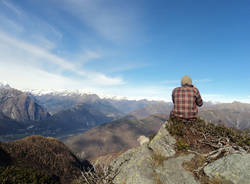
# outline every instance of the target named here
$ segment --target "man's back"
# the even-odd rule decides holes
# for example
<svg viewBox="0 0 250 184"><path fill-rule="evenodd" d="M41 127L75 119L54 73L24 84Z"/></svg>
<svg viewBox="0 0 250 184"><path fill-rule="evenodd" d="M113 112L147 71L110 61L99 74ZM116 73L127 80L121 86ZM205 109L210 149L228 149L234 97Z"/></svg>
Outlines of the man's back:
<svg viewBox="0 0 250 184"><path fill-rule="evenodd" d="M186 85L186 84L181 87L176 88L174 89L172 94L172 98L174 105L174 107L171 113L172 116L188 119L196 117L198 113L198 109L197 106L202 106L203 104L203 102L200 95L199 90L192 85Z"/></svg>

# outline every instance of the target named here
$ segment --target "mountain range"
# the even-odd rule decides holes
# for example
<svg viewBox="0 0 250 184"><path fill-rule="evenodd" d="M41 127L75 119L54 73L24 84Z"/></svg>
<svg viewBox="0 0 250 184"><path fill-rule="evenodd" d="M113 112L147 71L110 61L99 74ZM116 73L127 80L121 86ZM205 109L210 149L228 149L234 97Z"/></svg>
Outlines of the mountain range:
<svg viewBox="0 0 250 184"><path fill-rule="evenodd" d="M106 97L102 98L95 94L85 93L80 91L72 92L59 92L39 93L32 91L22 91L11 88L7 83L0 85L0 125L1 129L0 134L0 140L9 140L35 134L60 137L65 134L73 134L86 131L101 124L118 120L129 115L139 120L144 119L154 114L161 114L168 115L172 108L173 103L161 101L137 100L120 99L115 97L111 98ZM246 104L237 102L224 104L222 103L215 104L210 102L205 102L203 107L200 110L199 115L204 119L216 123L222 123L228 126L243 129L250 129L250 104Z"/></svg>
<svg viewBox="0 0 250 184"><path fill-rule="evenodd" d="M127 114L132 112L145 106L151 104L156 103L159 101L145 100L147 99L139 100L129 100L125 98L111 97L105 97L107 96L100 97L100 96L96 94L78 90L74 91L66 91L68 90L60 91L56 91L34 90L26 90L25 92L31 95L37 99L42 106L43 106L52 114L59 112L59 111L72 108L75 105L83 103L89 103L100 102L104 104L108 104L112 106L122 113Z"/></svg>
<svg viewBox="0 0 250 184"><path fill-rule="evenodd" d="M102 163L107 163L109 158L112 160L117 157L125 162L140 159L141 149L154 158L152 149L165 149L165 144L158 143L153 145L160 147L148 148L139 147L138 138L142 138L148 141L157 140L157 136L164 140L166 137L159 130L166 121L173 106L171 102L142 100L138 101L134 100L111 98L100 98L97 94L67 93L63 93L37 94L29 92L25 92L11 88L8 84L0 85L0 141L5 141L0 143L0 178L9 178L14 181L7 181L10 183L18 183L20 178L25 179L26 183L39 179L39 183L69 183L75 178L79 177L84 163L90 166L89 162L83 160L87 158ZM246 104L237 102L229 103L216 103L205 102L203 107L199 111L199 116L209 122L230 127L242 129L246 130L250 128L250 104ZM217 132L227 130L226 135L232 131L221 126L208 125ZM243 141L236 136L238 143L249 145L249 139L247 133ZM58 140L47 136L61 137L67 146ZM181 148L185 147L184 142L179 142L176 146ZM205 139L208 135L202 136L198 131L198 135ZM157 165L154 171L157 172L160 167ZM126 155L124 159L118 155ZM186 134L192 133L192 128ZM121 172L126 173L126 168ZM231 133L234 138L236 134ZM37 135L43 135L48 137L43 137Z"/></svg>
<svg viewBox="0 0 250 184"><path fill-rule="evenodd" d="M250 129L250 104L246 104L238 102L234 102L232 103L228 103L218 104L204 108L200 109L199 115L206 120L206 121L211 122L218 124L223 124L227 126L227 127L231 127L243 130L244 129Z"/></svg>
<svg viewBox="0 0 250 184"><path fill-rule="evenodd" d="M69 109L63 110L56 113L50 117L37 123L36 126L34 126L33 130L37 132L44 132L46 135L46 132L50 134L54 134L70 131L79 130L77 129L87 130L98 125L112 121L119 118L122 114L116 109L108 104L104 104L99 102L94 102L92 103L83 103L76 105Z"/></svg>

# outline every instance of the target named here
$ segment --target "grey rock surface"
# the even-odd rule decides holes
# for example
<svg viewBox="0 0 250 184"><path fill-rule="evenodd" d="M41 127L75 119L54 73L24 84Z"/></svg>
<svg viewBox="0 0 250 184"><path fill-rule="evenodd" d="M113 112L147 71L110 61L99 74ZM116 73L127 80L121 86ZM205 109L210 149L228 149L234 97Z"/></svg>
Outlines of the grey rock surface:
<svg viewBox="0 0 250 184"><path fill-rule="evenodd" d="M188 154L190 155L180 156L176 158L171 158L163 162L164 163L157 168L155 169L156 173L163 184L198 184L199 182L195 180L192 174L184 169L182 165L183 163L191 160L194 156L193 154Z"/></svg>
<svg viewBox="0 0 250 184"><path fill-rule="evenodd" d="M132 149L126 152L113 162L112 166L115 168L119 168L119 173L116 177L114 182L118 184L124 183L129 184L152 184L153 174L154 176L153 169L153 163L151 157L151 151L148 149L146 144L144 144L144 145L136 149Z"/></svg>
<svg viewBox="0 0 250 184"><path fill-rule="evenodd" d="M175 153L174 146L176 142L176 141L169 133L166 129L166 124L164 124L160 129L156 135L151 141L149 144L149 148L151 148L154 152L166 156L164 157L169 157L174 155Z"/></svg>
<svg viewBox="0 0 250 184"><path fill-rule="evenodd" d="M236 152L221 158L211 163L204 168L204 170L205 174L211 178L221 178L230 181L235 184L250 184L250 154L248 154L244 152Z"/></svg>

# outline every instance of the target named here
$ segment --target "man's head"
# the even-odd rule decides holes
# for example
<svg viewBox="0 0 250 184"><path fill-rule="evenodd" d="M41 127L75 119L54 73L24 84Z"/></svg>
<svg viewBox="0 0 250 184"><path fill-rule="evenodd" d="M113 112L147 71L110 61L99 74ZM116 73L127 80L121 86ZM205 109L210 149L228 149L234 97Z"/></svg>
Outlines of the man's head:
<svg viewBox="0 0 250 184"><path fill-rule="evenodd" d="M181 81L181 84L182 86L187 85L192 85L192 80L189 76L185 75L185 77L184 75Z"/></svg>

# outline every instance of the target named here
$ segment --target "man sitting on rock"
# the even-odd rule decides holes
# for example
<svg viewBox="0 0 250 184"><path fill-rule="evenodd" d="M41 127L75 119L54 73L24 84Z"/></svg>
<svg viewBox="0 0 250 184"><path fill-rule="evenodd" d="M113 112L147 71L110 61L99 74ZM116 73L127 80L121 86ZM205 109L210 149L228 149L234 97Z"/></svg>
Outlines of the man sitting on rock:
<svg viewBox="0 0 250 184"><path fill-rule="evenodd" d="M192 79L188 76L184 76L181 81L181 87L178 87L173 90L172 95L172 100L174 104L173 110L171 111L170 116L171 119L176 118L182 119L184 121L192 121L196 119L198 113L198 109L197 106L199 106L199 107L203 105L203 102L198 89L193 85L192 84Z"/></svg>

